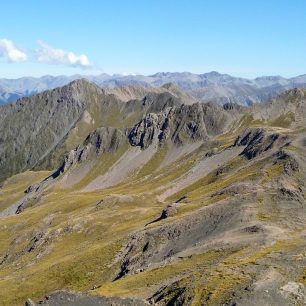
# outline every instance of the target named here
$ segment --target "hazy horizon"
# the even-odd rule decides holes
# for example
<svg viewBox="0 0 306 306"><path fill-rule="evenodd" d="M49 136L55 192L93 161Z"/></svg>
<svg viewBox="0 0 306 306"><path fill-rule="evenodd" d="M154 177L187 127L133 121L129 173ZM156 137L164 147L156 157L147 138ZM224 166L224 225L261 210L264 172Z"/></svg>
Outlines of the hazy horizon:
<svg viewBox="0 0 306 306"><path fill-rule="evenodd" d="M121 73L109 73L105 72L95 73L84 73L60 74L52 74L30 75L26 75L15 77L2 77L0 74L0 79L5 79L10 80L26 78L36 78L49 77L47 76L54 77L72 77L77 75L82 77L91 76L96 77L101 75L118 76L123 76L121 77L130 76L145 76L149 77L159 73L176 73L180 74L189 73L198 75L202 75L211 73L216 72L222 75L230 75L231 77L249 79L249 80L253 80L257 78L272 77L282 77L288 79L301 76L306 75L306 72L302 74L286 76L282 75L256 75L252 77L246 77L218 71L214 70L210 70L212 71L202 72L198 73L190 71L158 71L148 74L135 73L131 74Z"/></svg>

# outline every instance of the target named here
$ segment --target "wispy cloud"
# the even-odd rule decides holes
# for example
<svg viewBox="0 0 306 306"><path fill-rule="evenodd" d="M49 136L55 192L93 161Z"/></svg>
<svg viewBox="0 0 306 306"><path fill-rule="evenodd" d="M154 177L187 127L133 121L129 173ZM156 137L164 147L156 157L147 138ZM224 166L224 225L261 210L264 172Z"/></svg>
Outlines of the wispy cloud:
<svg viewBox="0 0 306 306"><path fill-rule="evenodd" d="M7 61L11 63L15 63L29 61L53 65L63 65L72 67L83 68L81 69L89 68L93 68L88 56L84 54L78 55L71 51L67 51L59 48L55 48L51 46L47 43L40 40L36 42L39 46L38 50L33 50L29 49L27 52L17 47L15 43L8 39L2 38L4 39L0 39L0 57L4 57Z"/></svg>
<svg viewBox="0 0 306 306"><path fill-rule="evenodd" d="M0 57L4 57L10 62L23 62L27 60L28 58L27 54L23 51L15 46L15 45L11 40L5 39L0 39Z"/></svg>
<svg viewBox="0 0 306 306"><path fill-rule="evenodd" d="M55 48L46 43L42 41L37 41L40 47L35 53L36 60L41 63L56 65L64 65L83 68L90 68L91 64L88 58L85 54L77 55L70 51L66 51L61 49Z"/></svg>

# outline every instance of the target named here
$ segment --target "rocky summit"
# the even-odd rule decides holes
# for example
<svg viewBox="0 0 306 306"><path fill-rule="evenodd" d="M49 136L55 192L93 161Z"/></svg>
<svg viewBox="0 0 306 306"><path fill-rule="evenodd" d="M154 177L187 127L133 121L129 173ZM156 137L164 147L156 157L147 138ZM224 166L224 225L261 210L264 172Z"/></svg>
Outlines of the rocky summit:
<svg viewBox="0 0 306 306"><path fill-rule="evenodd" d="M111 79L104 88L85 79L75 80L62 87L52 89L0 106L0 305L161 305L306 305L306 127L306 90L293 88L263 103L246 106L238 99L203 102L203 91L190 85L192 90L186 90L173 74L157 74L145 80L157 80L154 87L144 84L111 84ZM212 84L212 80L232 85L236 84L229 76L212 73L205 76L184 75L185 79ZM282 79L256 79L257 85L269 82L281 82Z"/></svg>

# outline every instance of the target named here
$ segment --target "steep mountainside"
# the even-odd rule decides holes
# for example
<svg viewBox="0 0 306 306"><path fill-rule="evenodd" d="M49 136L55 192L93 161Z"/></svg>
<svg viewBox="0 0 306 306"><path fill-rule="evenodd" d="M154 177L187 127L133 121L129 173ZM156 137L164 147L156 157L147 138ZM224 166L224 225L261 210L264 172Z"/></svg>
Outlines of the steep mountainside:
<svg viewBox="0 0 306 306"><path fill-rule="evenodd" d="M183 89L189 95L191 95L203 102L212 101L221 104L232 102L244 105L248 105L259 102L265 102L286 90L296 87L306 87L306 79L305 75L287 79L279 76L267 76L254 79L237 78L226 74L222 74L215 72L200 74L194 74L187 72L179 73L161 72L150 76L136 75L111 75L103 74L95 76L82 76L78 75L68 76L46 76L39 78L26 77L14 80L6 79L0 79L0 104L15 100L24 96L32 95L48 89L52 89L59 86L63 86L74 80L78 79L85 78L110 91L114 90L117 94L121 95L122 100L127 100L133 98L139 98L143 93L144 89L150 87L150 91L159 92L159 87L169 83L175 84ZM142 89L135 89L135 86L144 88ZM189 100L185 99L185 103Z"/></svg>
<svg viewBox="0 0 306 306"><path fill-rule="evenodd" d="M1 137L0 159L1 169L1 179L26 169L34 167L49 154L56 147L83 116L83 121L90 123L92 119L89 113L85 113L87 106L88 97L90 96L92 105L96 99L103 94L101 89L84 81L78 81L64 87L42 93L36 96L25 98L16 102L1 107L1 119L0 123Z"/></svg>
<svg viewBox="0 0 306 306"><path fill-rule="evenodd" d="M1 107L0 118L1 142L0 153L0 163L2 170L0 176L0 181L16 173L30 169L52 169L60 164L63 160L63 156L84 140L87 135L97 127L106 126L125 129L132 128L146 113L164 111L168 108L181 106L189 96L181 92L171 85L171 91L167 89L156 92L143 92L144 95L139 95L140 99L131 100L125 103L112 94L107 93L94 84L82 79L73 82L61 88L44 92L32 97L27 97L15 102ZM197 104L199 109L212 113L216 110L216 117L220 111L227 113L223 108L212 105L203 105ZM207 117L207 121L211 121L211 116ZM194 100L190 97L189 104Z"/></svg>
<svg viewBox="0 0 306 306"><path fill-rule="evenodd" d="M306 301L306 205L305 201L306 157L306 91L299 89L289 90L268 103L248 107L230 103L221 106L213 103L184 103L189 96L170 84L160 91L131 88L127 94L124 90L108 92L85 80L79 80L62 87L1 107L0 117L1 137L0 147L2 183L0 189L0 300L3 305L22 305L28 298L46 305L156 305L304 305ZM28 299L27 305L36 305Z"/></svg>

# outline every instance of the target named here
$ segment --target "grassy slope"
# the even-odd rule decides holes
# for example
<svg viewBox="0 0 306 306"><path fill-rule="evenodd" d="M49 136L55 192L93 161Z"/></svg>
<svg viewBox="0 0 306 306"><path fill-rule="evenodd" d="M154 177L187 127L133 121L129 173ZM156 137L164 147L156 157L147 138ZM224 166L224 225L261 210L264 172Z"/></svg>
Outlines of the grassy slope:
<svg viewBox="0 0 306 306"><path fill-rule="evenodd" d="M220 196L212 195L217 191L236 182L248 182L266 187L283 172L283 164L274 164L269 160L262 160L255 163L249 163L240 157L233 160L217 173L213 172L169 199L164 203L158 202L156 197L166 185L189 170L207 151L203 148L160 170L156 170L161 163L166 153L166 148L161 148L148 164L143 167L133 180L108 189L87 193L81 193L77 190L83 187L96 176L105 172L123 152L116 156L106 155L97 163L97 167L78 184L69 190L63 190L60 186L55 186L52 193L46 194L39 205L26 210L21 214L0 221L0 263L7 253L13 254L0 267L0 300L3 305L22 305L26 298L39 298L51 291L62 288L86 291L97 285L102 286L93 293L106 295L147 297L162 285L177 281L176 288L181 287L192 282L194 286L194 305L200 305L204 302L208 305L220 304L230 298L233 292L247 286L253 278L254 268L280 252L284 254L300 250L302 241L296 236L288 237L269 246L256 248L251 247L238 249L229 248L206 251L157 268L123 278L116 282L112 282L118 271L120 263L116 261L116 256L132 233L143 229L145 224L155 219L165 206L183 195L187 194L191 202L187 205L182 205L177 215L167 222L180 218L206 205L212 205L219 201L230 199L234 195L228 194ZM26 173L10 179L0 192L1 209L18 199L27 185L40 179L45 176L46 172ZM277 210L273 211L269 202L272 195L267 190L256 197L246 194L246 201L251 201L257 212L258 221L270 223L272 215L277 217ZM222 135L219 139L225 147L231 144L235 136ZM251 118L244 117L241 122L239 130L248 125L257 125ZM42 233L43 238L35 246L34 250L29 251L38 233ZM305 279L302 273L297 278ZM275 265L281 270L281 263ZM102 205L96 205L103 199ZM131 197L121 197L127 194Z"/></svg>
<svg viewBox="0 0 306 306"><path fill-rule="evenodd" d="M27 187L32 184L39 182L51 173L47 171L36 172L28 171L20 174L15 175L8 179L4 182L0 191L0 212L6 208L17 201L22 198Z"/></svg>

